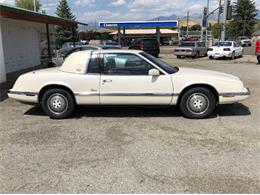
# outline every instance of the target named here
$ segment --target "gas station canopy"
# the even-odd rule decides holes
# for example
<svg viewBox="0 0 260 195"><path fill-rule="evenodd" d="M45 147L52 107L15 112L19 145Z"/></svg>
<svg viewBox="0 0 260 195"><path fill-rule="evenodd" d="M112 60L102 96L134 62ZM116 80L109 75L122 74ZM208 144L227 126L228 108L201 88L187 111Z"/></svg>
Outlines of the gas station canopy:
<svg viewBox="0 0 260 195"><path fill-rule="evenodd" d="M177 27L178 25L178 21L174 20L170 20L168 21L136 21L118 22L100 22L99 24L100 28L107 28L111 29L118 28L150 28L157 27L161 28L165 27Z"/></svg>
<svg viewBox="0 0 260 195"><path fill-rule="evenodd" d="M138 21L112 22L100 22L99 25L100 28L115 29L119 30L118 31L118 42L121 46L121 28L123 31L123 37L125 40L125 30L128 29L143 29L152 28L156 29L156 34L158 42L160 42L160 29L163 28L169 28L178 27L178 21L176 20L168 20L166 21Z"/></svg>

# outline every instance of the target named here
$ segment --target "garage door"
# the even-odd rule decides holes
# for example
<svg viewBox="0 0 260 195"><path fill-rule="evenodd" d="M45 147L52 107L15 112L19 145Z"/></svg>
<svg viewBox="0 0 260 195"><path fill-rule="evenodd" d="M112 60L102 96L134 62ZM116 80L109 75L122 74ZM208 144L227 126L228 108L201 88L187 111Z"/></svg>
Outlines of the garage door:
<svg viewBox="0 0 260 195"><path fill-rule="evenodd" d="M40 65L40 58L39 37L39 33L37 29L29 25L27 26L23 23L19 25L15 24L16 25L8 24L4 24L3 31L3 42L4 56L6 68L6 72L8 73L28 68L35 66Z"/></svg>

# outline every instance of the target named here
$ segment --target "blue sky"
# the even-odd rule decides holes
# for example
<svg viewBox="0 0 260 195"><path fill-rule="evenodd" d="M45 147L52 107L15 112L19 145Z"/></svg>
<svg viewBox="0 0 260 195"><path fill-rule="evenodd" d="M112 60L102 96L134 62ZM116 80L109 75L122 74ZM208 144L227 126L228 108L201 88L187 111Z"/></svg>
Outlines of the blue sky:
<svg viewBox="0 0 260 195"><path fill-rule="evenodd" d="M76 16L78 21L86 22L103 21L138 20L144 20L154 18L160 16L168 16L173 14L180 15L184 15L189 9L192 14L201 13L202 8L206 5L207 0L67 0L73 12ZM54 15L55 11L57 5L59 0L39 0L49 15ZM210 6L212 10L218 6L218 0L210 0ZM14 4L14 0L0 0L0 2L11 4ZM257 0L256 3L258 10L260 7L260 0Z"/></svg>

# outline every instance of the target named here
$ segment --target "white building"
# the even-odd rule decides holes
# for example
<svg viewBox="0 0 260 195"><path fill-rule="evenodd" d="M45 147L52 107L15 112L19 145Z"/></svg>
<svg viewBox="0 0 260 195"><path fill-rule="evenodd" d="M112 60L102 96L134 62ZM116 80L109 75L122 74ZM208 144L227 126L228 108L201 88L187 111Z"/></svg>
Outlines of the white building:
<svg viewBox="0 0 260 195"><path fill-rule="evenodd" d="M49 53L49 57L51 57L49 33L49 25L59 25L69 27L72 29L77 28L78 22L73 21L51 16L42 14L11 6L3 4L0 4L0 83L6 81L6 74L9 73L21 70L40 65L41 61L41 51L40 46L42 29L45 28L47 33L47 38Z"/></svg>

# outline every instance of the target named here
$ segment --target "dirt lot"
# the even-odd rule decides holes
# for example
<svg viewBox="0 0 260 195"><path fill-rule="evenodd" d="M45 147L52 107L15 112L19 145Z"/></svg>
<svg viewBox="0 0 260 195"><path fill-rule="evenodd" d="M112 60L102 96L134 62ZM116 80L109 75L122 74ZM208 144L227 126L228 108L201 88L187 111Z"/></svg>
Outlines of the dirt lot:
<svg viewBox="0 0 260 195"><path fill-rule="evenodd" d="M0 103L0 116L1 120L0 133L0 193L189 193L260 193L260 104L259 100L260 92L260 65L219 60L211 61L204 58L196 60L188 59L178 60L171 56L163 55L164 59L174 65L217 70L239 76L252 91L251 97L242 103L218 107L215 113L211 118L204 120L190 120L182 117L177 108L148 108L102 107L80 108L72 119L64 120L51 120L43 114L40 108L21 104L15 101L7 99Z"/></svg>

